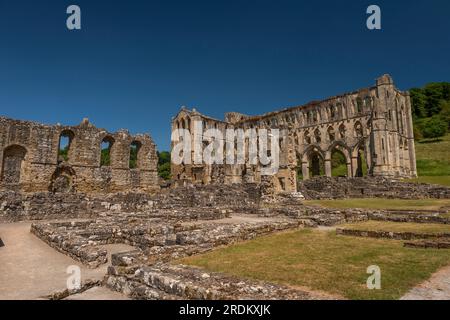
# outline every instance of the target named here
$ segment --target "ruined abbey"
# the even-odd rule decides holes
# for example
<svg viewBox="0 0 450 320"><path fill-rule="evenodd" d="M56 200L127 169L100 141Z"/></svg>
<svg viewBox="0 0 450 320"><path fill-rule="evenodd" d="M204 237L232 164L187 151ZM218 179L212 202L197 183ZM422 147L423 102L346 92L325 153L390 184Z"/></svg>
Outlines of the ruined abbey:
<svg viewBox="0 0 450 320"><path fill-rule="evenodd" d="M261 175L261 165L248 164L188 164L172 165L172 178L179 183L187 182L197 184L222 183L226 184L243 183L254 183L259 184L264 181L272 192L297 192L299 180L307 180L315 176L324 176L331 177L335 152L339 153L345 161L346 171L343 175L348 177L376 176L398 178L417 177L410 96L408 92L402 92L395 87L392 78L387 74L377 79L374 86L318 101L257 116L249 116L234 112L226 113L224 122L204 115L195 110L182 109L172 120L172 130L183 128L193 132L193 123L201 120L204 129L213 128L223 131L230 129L270 129L276 128L280 130L279 145L279 170L274 176L267 178Z"/></svg>
<svg viewBox="0 0 450 320"><path fill-rule="evenodd" d="M365 198L422 199L450 199L450 188L444 186L403 181L399 178L416 176L415 155L409 94L396 89L390 77L385 75L372 87L324 100L259 116L247 116L237 113L228 113L225 121L216 120L192 110L182 109L172 122L172 129L192 129L195 123L201 123L204 129L216 128L222 131L232 128L253 129L278 128L267 152L280 149L276 174L262 174L264 166L256 165L244 158L241 164L171 164L172 180L161 183L157 173L158 158L155 145L148 134L131 135L126 129L113 133L97 128L86 119L76 126L48 125L0 117L0 284L0 299L84 299L104 297L111 299L194 299L199 300L244 299L335 299L331 294L209 271L180 263L180 259L209 252L220 247L283 231L328 227L357 222L374 221L449 224L448 209L416 211L406 210L344 208L338 210L312 204L306 200ZM391 232L380 232L369 235L375 237L403 237L404 245L413 248L450 248L449 239L434 236L433 241L419 234L395 234ZM67 287L67 267L78 266L84 274L78 287ZM338 236L368 236L367 232L336 229ZM340 174L335 176L335 153L340 153ZM202 146L207 145L213 137L205 135L201 129ZM189 137L191 131L175 130L185 132L182 138ZM245 138L238 148L247 147ZM196 155L186 152L188 159Z"/></svg>
<svg viewBox="0 0 450 320"><path fill-rule="evenodd" d="M104 193L126 191L149 191L158 188L156 147L149 135L140 135L132 136L125 129L115 133L110 133L105 130L96 128L86 118L78 126L46 125L33 122L14 120L1 117L0 122L0 155L1 171L0 188L28 192L48 191L53 192L76 192L91 193L100 192ZM102 161L102 145L106 145L105 150L107 161ZM134 162L130 161L131 153L136 158ZM60 145L64 138L66 145Z"/></svg>

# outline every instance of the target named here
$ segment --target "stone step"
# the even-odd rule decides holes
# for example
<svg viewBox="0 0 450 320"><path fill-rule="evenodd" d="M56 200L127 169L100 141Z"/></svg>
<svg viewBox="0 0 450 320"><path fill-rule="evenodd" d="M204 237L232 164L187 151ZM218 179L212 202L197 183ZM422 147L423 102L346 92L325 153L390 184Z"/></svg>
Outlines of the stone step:
<svg viewBox="0 0 450 320"><path fill-rule="evenodd" d="M142 300L177 300L181 299L181 297L142 283L139 281L135 280L131 277L125 276L113 276L111 275L107 277L106 284L107 287L115 291L120 292L133 299Z"/></svg>
<svg viewBox="0 0 450 320"><path fill-rule="evenodd" d="M218 273L210 273L195 267L159 263L152 266L144 266L136 269L118 268L111 269L106 278L106 284L109 288L122 293L133 299L166 300L186 299L203 300L247 300L251 299L256 300L278 299L291 300L335 299L336 298L325 294L314 293L259 281L238 278Z"/></svg>

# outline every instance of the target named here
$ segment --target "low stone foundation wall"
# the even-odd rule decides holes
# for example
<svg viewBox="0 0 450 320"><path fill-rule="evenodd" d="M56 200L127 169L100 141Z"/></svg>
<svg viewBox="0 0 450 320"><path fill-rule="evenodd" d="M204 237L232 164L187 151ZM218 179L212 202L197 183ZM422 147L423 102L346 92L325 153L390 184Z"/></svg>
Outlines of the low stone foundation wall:
<svg viewBox="0 0 450 320"><path fill-rule="evenodd" d="M405 248L406 247L412 248L433 249L450 249L450 239L435 239L437 240L417 241L409 241L404 243Z"/></svg>
<svg viewBox="0 0 450 320"><path fill-rule="evenodd" d="M34 193L24 193L9 191L0 192L0 222L11 222L25 220L59 219L70 218L90 218L95 217L104 212L138 212L151 210L155 207L149 195L141 193L135 193L103 195L87 195L79 193L52 193L48 192Z"/></svg>
<svg viewBox="0 0 450 320"><path fill-rule="evenodd" d="M446 239L450 240L450 233L424 233L402 232L381 231L375 230L361 230L336 228L336 234L339 235L376 238L382 238L400 240L405 240L428 239Z"/></svg>
<svg viewBox="0 0 450 320"><path fill-rule="evenodd" d="M244 187L234 186L209 186L183 187L162 191L157 194L135 193L95 194L42 192L38 193L22 193L14 191L0 191L0 222L11 222L25 220L36 220L74 218L90 218L97 217L102 213L107 212L118 213L122 212L131 213L155 213L154 218L163 215L178 215L184 219L216 219L229 216L232 208L244 209L257 207L259 199L256 186L249 184Z"/></svg>
<svg viewBox="0 0 450 320"><path fill-rule="evenodd" d="M79 222L65 222L33 224L31 228L31 232L57 250L66 254L81 262L89 267L94 268L107 262L107 253L99 245L121 243L130 245L139 249L143 255L140 260L150 261L147 257L151 257L154 262L158 261L157 257L161 257L162 261L206 251L218 246L255 238L255 237L278 231L297 228L304 225L302 220L288 220L284 218L274 221L261 221L254 223L232 223L228 224L206 223L180 223L175 220L165 220L153 218L143 215L138 216L134 214L118 214L98 219Z"/></svg>
<svg viewBox="0 0 450 320"><path fill-rule="evenodd" d="M324 294L315 294L308 292L279 285L258 281L237 278L218 273L212 273L193 267L182 265L156 264L156 265L144 267L139 267L133 274L123 275L117 274L117 267L113 266L109 268L106 282L109 287L117 291L124 292L135 299L183 299L206 300L271 300L299 300L332 299L332 297Z"/></svg>
<svg viewBox="0 0 450 320"><path fill-rule="evenodd" d="M299 182L299 191L304 195L306 199L332 199L355 198L387 198L410 199L436 198L439 199L450 199L450 188L443 186L419 183L410 183L397 180L378 177L350 178L338 178L319 177Z"/></svg>

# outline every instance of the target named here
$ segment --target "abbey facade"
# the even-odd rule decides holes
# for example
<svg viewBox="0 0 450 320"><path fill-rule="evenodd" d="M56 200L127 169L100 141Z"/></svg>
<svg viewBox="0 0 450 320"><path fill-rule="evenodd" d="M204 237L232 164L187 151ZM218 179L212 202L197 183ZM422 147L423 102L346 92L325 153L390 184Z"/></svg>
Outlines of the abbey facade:
<svg viewBox="0 0 450 320"><path fill-rule="evenodd" d="M172 178L180 183L189 182L201 184L207 184L216 182L228 184L239 183L258 183L269 181L275 192L293 192L297 190L297 181L321 175L330 177L335 175L351 177L357 177L366 175L399 178L417 177L410 95L408 92L402 92L395 87L392 79L388 74L376 79L375 86L340 95L321 101L317 101L304 105L256 116L250 116L234 112L226 113L224 121L211 118L196 111L182 108L172 121L172 131L178 129L188 129L193 133L193 122L202 121L204 130L216 128L224 132L228 129L271 129L276 128L280 130L279 144L280 152L278 172L269 178L261 175L261 166L248 163L242 164L188 164L172 165Z"/></svg>

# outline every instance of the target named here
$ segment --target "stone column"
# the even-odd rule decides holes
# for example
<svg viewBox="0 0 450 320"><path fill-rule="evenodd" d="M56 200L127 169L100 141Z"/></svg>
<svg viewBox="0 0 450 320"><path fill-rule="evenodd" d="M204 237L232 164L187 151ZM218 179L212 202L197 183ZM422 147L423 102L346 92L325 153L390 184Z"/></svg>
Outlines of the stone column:
<svg viewBox="0 0 450 320"><path fill-rule="evenodd" d="M350 177L348 178L352 177L352 167L351 163L347 163L347 177Z"/></svg>
<svg viewBox="0 0 450 320"><path fill-rule="evenodd" d="M331 177L332 176L331 159L325 159L324 166L325 164L325 174L327 177Z"/></svg>
<svg viewBox="0 0 450 320"><path fill-rule="evenodd" d="M408 91L406 98L406 102L407 122L407 139L409 154L410 168L410 172L412 177L417 177L416 157L415 150L414 136L413 129L412 113L411 108L411 104L409 92Z"/></svg>
<svg viewBox="0 0 450 320"><path fill-rule="evenodd" d="M303 180L308 180L309 178L309 167L307 162L303 162L302 165L302 170Z"/></svg>
<svg viewBox="0 0 450 320"><path fill-rule="evenodd" d="M349 177L356 177L356 173L358 166L358 157L352 157L351 160L351 176Z"/></svg>

